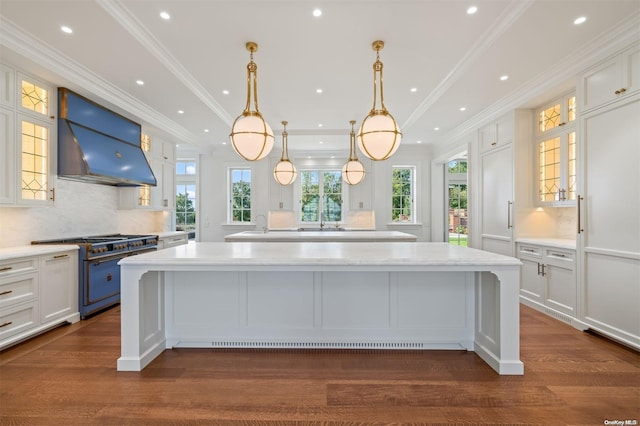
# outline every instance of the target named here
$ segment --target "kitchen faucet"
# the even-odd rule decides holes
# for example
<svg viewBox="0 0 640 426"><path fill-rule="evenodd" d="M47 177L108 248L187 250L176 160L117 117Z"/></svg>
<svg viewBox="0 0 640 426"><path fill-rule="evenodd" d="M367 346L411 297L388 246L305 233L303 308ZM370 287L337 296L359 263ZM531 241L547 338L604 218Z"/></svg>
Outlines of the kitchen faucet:
<svg viewBox="0 0 640 426"><path fill-rule="evenodd" d="M259 222L258 218L259 220L261 217L264 221L264 225L262 227L262 231L265 233L269 232L268 231L267 221L266 217L262 214L260 214L256 216L256 221L255 219L256 225L257 227Z"/></svg>
<svg viewBox="0 0 640 426"><path fill-rule="evenodd" d="M320 229L322 230L324 226L324 213L322 212L320 212Z"/></svg>

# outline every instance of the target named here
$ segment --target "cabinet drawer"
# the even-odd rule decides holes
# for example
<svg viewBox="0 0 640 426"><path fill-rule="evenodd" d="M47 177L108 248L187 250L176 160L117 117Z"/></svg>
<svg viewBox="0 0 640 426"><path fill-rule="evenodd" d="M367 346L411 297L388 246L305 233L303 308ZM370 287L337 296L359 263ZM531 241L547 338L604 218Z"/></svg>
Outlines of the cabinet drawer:
<svg viewBox="0 0 640 426"><path fill-rule="evenodd" d="M15 259L7 261L0 262L0 279L7 276L14 275L27 272L36 271L38 267L38 260L36 256L32 258L23 258Z"/></svg>
<svg viewBox="0 0 640 426"><path fill-rule="evenodd" d="M522 255L527 256L540 258L542 255L542 248L538 246L526 245L518 245L518 256Z"/></svg>
<svg viewBox="0 0 640 426"><path fill-rule="evenodd" d="M568 268L573 268L573 265L575 256L575 252L556 249L550 248L546 248L544 254L545 262L550 264L554 264Z"/></svg>
<svg viewBox="0 0 640 426"><path fill-rule="evenodd" d="M31 273L16 276L0 278L0 309L31 300L35 300L37 298L38 290L38 275L36 271Z"/></svg>
<svg viewBox="0 0 640 426"><path fill-rule="evenodd" d="M0 342L10 337L33 328L38 324L37 302L32 302L20 305L0 311Z"/></svg>
<svg viewBox="0 0 640 426"><path fill-rule="evenodd" d="M174 247L181 245L184 245L188 243L188 238L185 234L185 236L176 237L172 237L164 239L162 239L163 243L163 248L167 248Z"/></svg>

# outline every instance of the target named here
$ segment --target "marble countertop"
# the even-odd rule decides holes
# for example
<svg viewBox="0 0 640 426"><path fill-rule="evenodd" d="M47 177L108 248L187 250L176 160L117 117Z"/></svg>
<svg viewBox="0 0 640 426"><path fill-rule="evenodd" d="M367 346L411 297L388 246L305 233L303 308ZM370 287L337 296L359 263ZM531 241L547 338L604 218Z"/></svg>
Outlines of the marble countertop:
<svg viewBox="0 0 640 426"><path fill-rule="evenodd" d="M390 241L399 241L414 242L418 239L415 235L396 231L339 231L327 230L325 231L270 231L266 232L260 231L245 231L225 236L225 241L230 242L236 242L249 241L258 242L262 241L277 242L321 242L334 241L357 242Z"/></svg>
<svg viewBox="0 0 640 426"><path fill-rule="evenodd" d="M518 243L541 245L549 247L576 250L576 241L571 239L550 238L540 237L527 237L525 238L517 238L516 241Z"/></svg>
<svg viewBox="0 0 640 426"><path fill-rule="evenodd" d="M455 246L445 243L425 243L387 242L383 243L349 242L328 242L321 244L306 242L197 242L190 244L128 257L119 262L122 266L171 267L179 267L186 270L193 268L211 266L215 267L228 266L231 270L238 267L291 266L326 266L380 268L416 266L423 267L505 266L518 266L522 263L515 258L470 248Z"/></svg>
<svg viewBox="0 0 640 426"><path fill-rule="evenodd" d="M58 245L40 244L42 245L29 245L1 248L0 249L0 261L29 256L36 256L49 254L63 252L71 250L78 250L79 246L70 244Z"/></svg>

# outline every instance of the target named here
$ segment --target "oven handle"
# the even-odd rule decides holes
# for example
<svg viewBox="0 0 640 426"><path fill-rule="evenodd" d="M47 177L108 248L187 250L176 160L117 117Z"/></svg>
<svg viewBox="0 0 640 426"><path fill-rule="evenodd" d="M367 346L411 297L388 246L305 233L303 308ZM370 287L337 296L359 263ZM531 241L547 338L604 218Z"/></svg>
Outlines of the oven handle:
<svg viewBox="0 0 640 426"><path fill-rule="evenodd" d="M148 248L150 249L139 250L134 252L122 253L117 254L112 256L96 259L87 259L93 264L98 265L116 259L122 259L134 255L155 251L157 251L157 248Z"/></svg>

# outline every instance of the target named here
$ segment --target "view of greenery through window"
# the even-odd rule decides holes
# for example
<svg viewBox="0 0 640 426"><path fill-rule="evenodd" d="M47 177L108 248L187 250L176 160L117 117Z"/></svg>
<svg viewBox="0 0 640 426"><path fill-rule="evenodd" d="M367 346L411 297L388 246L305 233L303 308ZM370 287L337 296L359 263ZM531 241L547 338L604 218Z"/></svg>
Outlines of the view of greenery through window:
<svg viewBox="0 0 640 426"><path fill-rule="evenodd" d="M196 185L195 181L196 169L196 165L195 161L178 161L176 164L176 230L185 231L194 231L196 226Z"/></svg>
<svg viewBox="0 0 640 426"><path fill-rule="evenodd" d="M341 171L329 170L331 171L316 171L309 170L300 172L301 180L301 222L320 222L320 212L323 212L323 222L338 222L342 221L342 182Z"/></svg>
<svg viewBox="0 0 640 426"><path fill-rule="evenodd" d="M467 246L468 229L467 202L467 186L465 177L464 179L465 183L451 181L448 186L448 197L449 201L448 212L449 234L449 242L454 245ZM455 174L462 175L467 173L467 161L451 161L448 165L448 172L450 175Z"/></svg>
<svg viewBox="0 0 640 426"><path fill-rule="evenodd" d="M251 222L251 169L231 169L231 217L233 222Z"/></svg>
<svg viewBox="0 0 640 426"><path fill-rule="evenodd" d="M392 174L392 222L411 222L414 220L413 216L414 168L410 167L394 167Z"/></svg>

